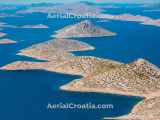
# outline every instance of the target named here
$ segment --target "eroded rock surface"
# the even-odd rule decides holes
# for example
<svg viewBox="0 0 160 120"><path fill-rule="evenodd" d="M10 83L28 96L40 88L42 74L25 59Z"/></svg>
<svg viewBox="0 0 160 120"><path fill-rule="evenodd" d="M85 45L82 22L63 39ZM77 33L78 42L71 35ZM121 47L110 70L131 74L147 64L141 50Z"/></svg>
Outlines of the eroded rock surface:
<svg viewBox="0 0 160 120"><path fill-rule="evenodd" d="M97 92L110 93L126 95L137 96L146 97L148 98L160 95L160 70L154 65L143 59L140 59L132 63L119 65L115 65L118 67L113 67L111 70L107 65L103 72L99 71L98 73L100 74L90 75L92 76L81 78L83 79L73 81L70 83L61 87L62 90L74 91L93 92Z"/></svg>
<svg viewBox="0 0 160 120"><path fill-rule="evenodd" d="M99 37L108 36L112 36L116 35L116 34L108 30L102 28L98 26L95 26L91 21L87 20L83 21L79 23L72 25L70 25L62 29L57 31L56 33L58 33L54 36L57 38L70 38L85 37Z"/></svg>

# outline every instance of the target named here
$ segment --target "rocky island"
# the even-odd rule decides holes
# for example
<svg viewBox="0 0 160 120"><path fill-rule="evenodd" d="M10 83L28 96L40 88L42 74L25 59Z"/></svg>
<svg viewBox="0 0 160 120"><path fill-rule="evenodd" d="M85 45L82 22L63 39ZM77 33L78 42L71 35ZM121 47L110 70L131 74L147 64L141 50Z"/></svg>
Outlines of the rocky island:
<svg viewBox="0 0 160 120"><path fill-rule="evenodd" d="M108 14L99 14L98 18L100 18L108 20L113 20L126 21L139 22L141 24L146 25L150 25L158 27L160 27L160 19L152 19L152 18L140 15L134 15L127 13L123 14L116 15Z"/></svg>
<svg viewBox="0 0 160 120"><path fill-rule="evenodd" d="M92 50L95 48L83 42L81 42L71 39L52 39L54 40L50 40L39 44L33 45L31 47L24 49L20 51L19 55L29 56L34 58L41 59L49 60L50 61L55 59L56 58L60 58L60 56L63 58L67 58L67 56L74 56L69 52L78 51L83 51Z"/></svg>
<svg viewBox="0 0 160 120"><path fill-rule="evenodd" d="M114 33L108 30L102 28L98 26L95 26L91 21L87 20L83 21L79 23L72 25L67 26L64 28L60 30L56 31L56 35L52 37L61 38L72 38L87 37L97 37L112 36L116 35L116 33Z"/></svg>
<svg viewBox="0 0 160 120"><path fill-rule="evenodd" d="M96 6L92 6L86 3L82 2L76 2L76 3L60 4L50 4L49 6L44 4L36 6L31 6L24 9L22 9L17 11L17 14L23 14L38 13L46 13L53 14L55 13L60 14L64 14L68 13L72 15L79 16L79 15L82 16L90 15L94 16L98 14L103 11L102 9Z"/></svg>
<svg viewBox="0 0 160 120"><path fill-rule="evenodd" d="M0 44L13 44L18 42L8 39L0 39Z"/></svg>
<svg viewBox="0 0 160 120"><path fill-rule="evenodd" d="M57 66L58 66L63 63L70 60L70 59L74 57L75 56L71 53L69 52L77 51L92 50L95 48L85 43L70 39L52 39L54 40L50 40L43 43L37 44L25 49L21 50L19 54L18 52L18 55L27 56L38 59L45 60L44 62L35 62L23 61L19 61L15 62L3 67L2 69L11 70L19 70L36 69L42 69L50 71L56 71Z"/></svg>
<svg viewBox="0 0 160 120"><path fill-rule="evenodd" d="M130 13L124 13L115 15L113 14L104 14L105 9L103 8L108 9L116 7L113 5L108 5L99 7L101 6L99 6L88 4L84 2L77 2L79 3L61 4L55 4L47 6L43 5L37 6L31 6L24 9L20 10L17 11L17 14L21 14L38 13L46 13L50 15L47 17L51 18L53 17L52 14L59 14L63 15L68 13L73 16L81 16L86 18L86 16L103 19L110 20L126 21L130 21L139 22L140 24L156 26L156 27L160 27L160 19L157 19L145 16L132 14Z"/></svg>

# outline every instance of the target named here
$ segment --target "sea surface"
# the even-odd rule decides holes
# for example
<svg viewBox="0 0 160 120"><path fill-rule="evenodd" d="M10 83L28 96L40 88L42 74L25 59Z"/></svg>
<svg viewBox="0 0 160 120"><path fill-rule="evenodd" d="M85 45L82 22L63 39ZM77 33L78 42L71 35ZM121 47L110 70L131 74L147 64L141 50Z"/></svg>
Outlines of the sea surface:
<svg viewBox="0 0 160 120"><path fill-rule="evenodd" d="M0 120L68 120L99 120L104 117L118 116L128 114L136 103L138 103L143 98L134 97L130 97L107 94L90 93L68 92L60 91L59 87L75 79L81 78L81 76L75 76L63 74L56 73L40 70L28 70L26 71L0 71ZM160 49L159 44L160 46L159 36L160 32L160 28L151 26L147 26L134 22L111 21L101 22L96 22L99 20L93 20L94 23L100 26L102 26L112 31L117 33L117 36L111 37L94 38L90 38L76 39L82 41L83 41L97 48L93 51L74 52L76 56L93 56L120 61L126 63L130 62L139 58L144 58L148 60L154 64L160 67L160 52L159 54ZM1 18L0 20L7 23L11 25L19 25L44 24L49 26L49 29L24 29L6 28L0 31L7 33L8 35L3 38L8 38L17 41L17 43L8 45L0 45L0 66L3 66L12 62L19 60L36 61L40 61L35 59L27 57L21 57L16 55L19 50L23 49L35 44L52 39L50 36L57 30L69 24L73 24L81 20L65 20L47 19L45 14L37 14L22 15L24 17L16 18L17 17ZM63 109L51 110L47 109L48 103L56 104L57 103L67 103L84 104L90 102L96 104L113 104L114 109L79 110L77 109L61 110ZM114 12L114 9L111 11Z"/></svg>
<svg viewBox="0 0 160 120"><path fill-rule="evenodd" d="M93 51L77 52L74 53L78 56L84 56L84 55L100 57L103 58L116 60L125 63L131 62L138 59L139 58L143 58L160 67L160 63L159 59L160 55L159 53L160 49L159 45L160 43L159 39L160 29L159 27L152 26L148 26L144 25L134 22L111 21L99 23L96 24L114 32L118 34L115 36L98 38L87 38L79 39L93 46L97 49Z"/></svg>

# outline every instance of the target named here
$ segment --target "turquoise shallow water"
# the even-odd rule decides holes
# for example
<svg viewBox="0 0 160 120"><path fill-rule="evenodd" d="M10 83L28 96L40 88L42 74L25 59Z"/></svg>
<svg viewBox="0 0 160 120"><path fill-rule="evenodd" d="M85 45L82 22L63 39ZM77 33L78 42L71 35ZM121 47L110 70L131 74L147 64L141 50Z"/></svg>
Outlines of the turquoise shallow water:
<svg viewBox="0 0 160 120"><path fill-rule="evenodd" d="M80 78L80 76L74 76L55 73L45 71L41 70L30 70L26 71L0 71L0 119L5 120L33 120L37 119L42 120L51 120L49 119L58 120L97 120L107 116L117 116L127 114L137 102L141 100L141 98L111 95L109 94L83 93L64 92L59 90L60 86L74 79ZM95 23L117 33L118 35L114 37L93 38L89 38L79 39L96 47L96 50L93 51L77 52L74 53L79 56L84 55L95 56L99 57L112 59L124 62L129 62L141 57L145 58L157 65L160 66L159 57L159 38L160 28L149 26L145 26L130 22L123 22L111 21L103 23L96 23L96 20ZM75 23L80 20L60 20L46 19L45 15L39 14L30 14L25 16L21 18L1 18L1 20L10 24L14 25L35 24L46 24L51 28L43 30L25 29L20 29L6 28L2 31L8 34L7 38L9 38L18 41L18 44L4 45L0 45L0 52L1 56L0 67L14 61L20 60L39 61L33 58L25 57L20 57L15 54L22 49L28 47L33 44L35 44L51 39L50 35L51 36L55 30L62 28L66 25ZM49 102L54 104L55 103L70 103L70 102L83 104L90 102L97 104L113 104L115 109L97 110L47 110L46 106Z"/></svg>

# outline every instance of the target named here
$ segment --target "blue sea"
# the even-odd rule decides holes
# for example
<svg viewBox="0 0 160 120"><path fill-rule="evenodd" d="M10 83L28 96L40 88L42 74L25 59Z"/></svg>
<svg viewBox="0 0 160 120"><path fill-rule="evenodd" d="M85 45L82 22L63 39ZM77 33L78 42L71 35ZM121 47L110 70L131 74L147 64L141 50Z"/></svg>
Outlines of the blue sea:
<svg viewBox="0 0 160 120"><path fill-rule="evenodd" d="M68 92L60 91L59 87L75 79L81 78L81 76L75 76L69 75L50 72L42 70L28 70L26 71L0 71L0 120L69 120L99 120L105 117L116 117L122 115L128 114L132 110L133 106L139 102L143 98L122 96L108 94L90 93ZM82 41L83 41L97 48L93 51L74 52L76 56L94 56L102 58L111 59L119 61L126 63L131 62L139 58L144 58L148 60L154 64L160 67L160 52L159 54L160 49L159 45L160 43L159 38L160 32L160 28L152 26L147 26L134 22L111 21L101 22L97 22L97 20L93 20L94 23L110 30L118 34L113 37L91 38L76 39ZM37 14L29 14L19 18L14 17L0 18L0 20L7 23L11 25L19 25L44 24L49 26L49 29L28 29L6 28L0 31L7 33L8 35L3 38L7 38L18 41L16 44L0 45L0 53L1 57L0 63L0 67L15 61L19 60L36 61L41 61L39 60L27 57L21 57L16 55L19 50L23 49L35 44L52 39L50 36L57 30L69 24L73 24L81 20L65 20L47 19L45 14L35 13ZM114 108L112 109L107 109L83 110L73 109L65 110L59 109L55 110L51 110L47 109L48 102L54 104L61 103L69 103L84 104L90 102L96 104L113 104ZM137 8L139 13L144 14L140 8ZM112 13L116 14L117 9L112 9ZM158 17L154 14L158 13L154 13L151 15L147 15L149 16ZM126 9L130 12L135 12L131 9ZM123 14L124 10L123 9L119 8Z"/></svg>

